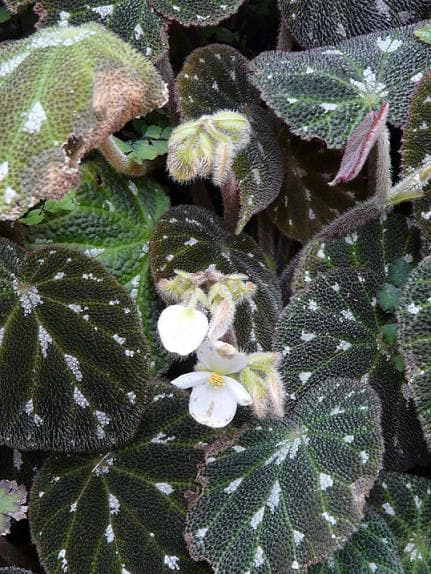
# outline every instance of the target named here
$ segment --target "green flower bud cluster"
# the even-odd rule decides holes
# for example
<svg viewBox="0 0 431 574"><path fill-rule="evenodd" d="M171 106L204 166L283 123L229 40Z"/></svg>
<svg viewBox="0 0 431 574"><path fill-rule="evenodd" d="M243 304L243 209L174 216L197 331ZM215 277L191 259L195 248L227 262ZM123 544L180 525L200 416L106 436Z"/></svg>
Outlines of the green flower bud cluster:
<svg viewBox="0 0 431 574"><path fill-rule="evenodd" d="M200 177L211 177L215 185L221 186L228 179L235 156L250 142L250 124L246 116L237 112L229 111L220 111L211 115L203 115L199 119L186 122L178 126L173 132L169 140L167 166L170 174L173 179L180 182L188 182Z"/></svg>
<svg viewBox="0 0 431 574"><path fill-rule="evenodd" d="M278 365L280 361L280 354L272 352L259 352L248 355L248 365L241 371L240 378L242 383L252 397L254 410L257 417L262 418L268 416L275 416L281 418L284 416L284 388L278 370Z"/></svg>

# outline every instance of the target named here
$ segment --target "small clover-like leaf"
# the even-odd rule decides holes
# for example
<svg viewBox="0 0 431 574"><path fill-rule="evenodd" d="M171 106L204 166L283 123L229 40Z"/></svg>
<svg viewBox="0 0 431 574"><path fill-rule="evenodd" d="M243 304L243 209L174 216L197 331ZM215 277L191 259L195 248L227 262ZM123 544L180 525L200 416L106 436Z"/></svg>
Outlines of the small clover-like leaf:
<svg viewBox="0 0 431 574"><path fill-rule="evenodd" d="M145 404L149 361L147 346L141 330L141 325L133 303L124 290L102 265L75 251L62 248L45 248L30 254L3 239L0 245L0 397L0 443L17 448L71 451L102 450L131 439L136 430Z"/></svg>
<svg viewBox="0 0 431 574"><path fill-rule="evenodd" d="M63 26L84 24L90 22L97 22L109 28L140 51L152 61L156 63L168 49L167 36L167 25L163 18L152 9L148 0L114 0L108 4L97 0L41 0L38 4L37 10L41 17L38 26L49 26L57 24Z"/></svg>
<svg viewBox="0 0 431 574"><path fill-rule="evenodd" d="M159 74L151 63L116 35L96 23L76 27L47 28L19 41L6 43L0 47L0 93L2 104L0 143L0 219L15 219L43 198L60 197L78 180L80 159L86 152L103 144L112 133L120 129L129 120L164 104L166 100L166 87Z"/></svg>
<svg viewBox="0 0 431 574"><path fill-rule="evenodd" d="M411 402L403 374L397 371L391 363L391 354L381 343L381 329L388 320L387 315L377 307L377 292L381 284L377 275L364 268L356 269L345 266L315 277L304 290L296 293L282 313L276 332L275 349L283 355L280 370L286 390L286 403L288 407L309 388L324 380L338 376L355 377L367 380L379 395L382 403L382 424L385 440L385 460L387 465L395 469L409 467L422 452L421 430L416 419L414 406Z"/></svg>
<svg viewBox="0 0 431 574"><path fill-rule="evenodd" d="M326 150L323 145L316 141L306 142L287 136L287 128L282 133L281 139L285 168L285 173L281 191L274 203L269 208L269 215L277 227L287 236L302 241L308 240L325 225L338 215L354 205L356 201L364 199L368 194L366 177L362 175L352 183L337 185L331 188L327 183L335 177L340 163L340 154L333 150Z"/></svg>
<svg viewBox="0 0 431 574"><path fill-rule="evenodd" d="M279 0L280 14L297 42L304 47L311 48L337 43L354 36L395 27L421 20L429 16L429 4L421 0L384 0L380 2L373 0Z"/></svg>
<svg viewBox="0 0 431 574"><path fill-rule="evenodd" d="M12 481L0 480L0 537L8 533L11 518L18 520L22 519L26 517L27 507L24 505L27 498L27 492L25 488L16 484L16 482Z"/></svg>
<svg viewBox="0 0 431 574"><path fill-rule="evenodd" d="M155 180L145 177L133 181L117 173L103 161L94 161L85 164L82 169L81 185L74 191L75 208L71 211L47 215L43 223L29 228L27 237L34 248L44 244L54 244L80 250L93 257L105 266L124 286L135 300L140 312L146 337L149 343L153 361L152 370L159 373L169 366L167 355L160 347L156 333L156 323L161 309L149 271L149 243L157 220L169 206L169 200L163 189Z"/></svg>
<svg viewBox="0 0 431 574"><path fill-rule="evenodd" d="M404 264L411 265L419 261L419 236L418 231L405 216L394 213L390 213L380 218L372 218L346 233L346 222L339 218L338 233L334 234L329 230L323 230L321 234L305 246L298 259L291 286L294 291L304 288L321 272L348 267L363 268L370 268L377 276L380 284L393 279L397 282L397 277L391 275L396 272L395 264L404 268Z"/></svg>
<svg viewBox="0 0 431 574"><path fill-rule="evenodd" d="M414 35L416 25L405 27L356 37L336 45L299 53L271 52L262 53L253 61L254 81L260 90L265 101L278 115L290 125L293 132L307 139L317 137L325 140L330 148L342 148L354 130L370 111L378 111L384 102L389 102L388 122L399 127L404 121L412 93L417 83L431 64L431 46L420 42Z"/></svg>
<svg viewBox="0 0 431 574"><path fill-rule="evenodd" d="M206 459L207 464L200 476L204 492L191 507L186 534L195 559L207 559L218 574L235 574L245 572L271 572L275 574L289 574L306 571L307 567L324 559L343 545L360 523L366 498L381 467L383 446L379 427L380 411L377 397L367 384L352 380L339 380L331 382L331 394L326 382L310 390L287 419L280 421L265 421L260 425L246 429L233 447Z"/></svg>
<svg viewBox="0 0 431 574"><path fill-rule="evenodd" d="M358 530L347 543L345 547L329 558L326 563L310 568L310 574L363 574L368 572L378 574L405 574L397 550L397 545L393 534L381 515L366 506L364 519Z"/></svg>
<svg viewBox="0 0 431 574"><path fill-rule="evenodd" d="M399 555L406 574L426 574L430 571L431 557L431 480L410 475L387 472L382 472L372 492L368 503L370 507L384 517L395 538Z"/></svg>
<svg viewBox="0 0 431 574"><path fill-rule="evenodd" d="M253 302L244 301L237 307L234 325L240 348L250 352L257 350L271 350L274 325L279 315L281 306L281 295L278 283L272 271L266 266L264 254L252 239L244 234L237 236L224 230L221 220L212 213L202 208L191 206L180 206L170 210L161 217L157 224L150 246L151 268L156 281L171 277L176 269L192 273L204 270L211 266L226 274L237 273L244 273L257 287Z"/></svg>
<svg viewBox="0 0 431 574"><path fill-rule="evenodd" d="M403 164L403 175L407 176L428 162L431 154L431 74L427 74L418 86L413 96L407 121L404 127L402 152ZM431 186L427 185L424 189L425 197L414 204L414 211L417 225L421 229L423 245L426 254L431 246L431 197L429 193Z"/></svg>
<svg viewBox="0 0 431 574"><path fill-rule="evenodd" d="M407 367L406 372L416 406L419 418L422 424L427 444L431 449L431 377L429 368L431 359L431 344L429 338L431 323L431 258L427 257L419 265L411 274L404 287L402 298L397 311L399 346Z"/></svg>
<svg viewBox="0 0 431 574"><path fill-rule="evenodd" d="M160 13L167 18L171 20L175 20L186 26L207 26L214 25L227 18L238 11L244 0L223 0L223 3L218 0L175 0L175 4L170 0L148 0L156 12Z"/></svg>
<svg viewBox="0 0 431 574"><path fill-rule="evenodd" d="M203 453L201 446L214 437L212 431L194 422L187 412L188 397L182 392L170 387L160 385L156 388L146 416L133 442L126 447L100 456L52 456L38 474L32 489L30 503L30 520L32 532L44 567L52 574L65 571L69 574L111 573L116 574L166 574L176 571L192 574L207 572L206 568L194 563L188 556L183 536L186 510L185 495L192 486L198 464L202 463Z"/></svg>
<svg viewBox="0 0 431 574"><path fill-rule="evenodd" d="M241 231L253 214L263 209L277 197L282 183L282 160L275 133L271 126L270 116L259 106L259 93L251 84L248 78L248 61L236 50L228 46L218 45L211 45L196 50L188 57L176 83L178 93L180 110L184 119L196 119L205 114L215 113L225 109L239 112L245 115L250 123L250 142L243 151L239 152L232 166L233 179L222 188L222 194L239 194L240 207L236 229L237 234Z"/></svg>

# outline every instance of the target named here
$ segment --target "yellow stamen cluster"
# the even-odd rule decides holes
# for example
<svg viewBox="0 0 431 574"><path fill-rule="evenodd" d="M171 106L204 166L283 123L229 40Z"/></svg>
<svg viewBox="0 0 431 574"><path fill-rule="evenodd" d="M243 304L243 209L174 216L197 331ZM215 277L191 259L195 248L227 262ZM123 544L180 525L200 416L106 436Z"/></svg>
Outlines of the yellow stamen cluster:
<svg viewBox="0 0 431 574"><path fill-rule="evenodd" d="M224 377L215 373L214 373L209 377L208 382L214 387L219 388L224 386L225 382Z"/></svg>

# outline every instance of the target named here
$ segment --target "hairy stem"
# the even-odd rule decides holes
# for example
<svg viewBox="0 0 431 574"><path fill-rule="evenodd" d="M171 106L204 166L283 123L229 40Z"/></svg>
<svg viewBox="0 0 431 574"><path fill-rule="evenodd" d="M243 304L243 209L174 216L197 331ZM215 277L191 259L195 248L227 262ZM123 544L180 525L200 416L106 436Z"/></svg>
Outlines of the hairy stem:
<svg viewBox="0 0 431 574"><path fill-rule="evenodd" d="M113 136L109 136L98 148L108 162L119 172L128 176L139 176L146 175L150 170L149 168L152 162L146 161L140 164L129 159L118 147L114 140Z"/></svg>
<svg viewBox="0 0 431 574"><path fill-rule="evenodd" d="M238 221L240 207L238 191L234 175L231 173L223 185L221 189L223 201L224 213L224 225L227 230L235 233Z"/></svg>
<svg viewBox="0 0 431 574"><path fill-rule="evenodd" d="M369 164L370 172L370 181L375 191L375 197L383 210L387 204L392 184L392 176L390 150L390 135L387 126L384 126L379 135Z"/></svg>

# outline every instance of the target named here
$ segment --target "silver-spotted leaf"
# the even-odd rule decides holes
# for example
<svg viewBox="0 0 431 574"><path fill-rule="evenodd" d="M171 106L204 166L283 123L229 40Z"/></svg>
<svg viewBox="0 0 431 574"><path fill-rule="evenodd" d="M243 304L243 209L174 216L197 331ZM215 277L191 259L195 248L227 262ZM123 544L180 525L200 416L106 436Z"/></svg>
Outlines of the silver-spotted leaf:
<svg viewBox="0 0 431 574"><path fill-rule="evenodd" d="M0 537L8 533L11 519L19 520L26 517L27 507L24 505L27 498L27 490L22 486L18 486L15 481L0 480Z"/></svg>
<svg viewBox="0 0 431 574"><path fill-rule="evenodd" d="M205 270L211 265L225 274L243 273L258 287L253 302L243 302L237 307L234 325L240 348L250 352L260 349L270 351L272 347L273 330L281 309L281 293L276 277L266 264L264 254L253 240L245 234L237 236L224 230L221 220L211 212L199 207L189 206L179 206L170 210L159 219L150 246L151 267L155 281L173 276L175 269L193 272Z"/></svg>
<svg viewBox="0 0 431 574"><path fill-rule="evenodd" d="M0 479L13 480L20 484L24 484L26 487L30 487L36 472L42 465L47 455L40 451L22 451L4 446L0 446Z"/></svg>
<svg viewBox="0 0 431 574"><path fill-rule="evenodd" d="M431 570L431 480L410 475L387 472L382 472L372 492L368 503L370 507L383 516L394 536L397 543L398 551L404 570L404 574L429 574Z"/></svg>
<svg viewBox="0 0 431 574"><path fill-rule="evenodd" d="M279 0L280 13L282 17L296 41L304 47L311 48L338 43L350 37L395 27L421 20L429 16L431 7L429 0L324 0Z"/></svg>
<svg viewBox="0 0 431 574"><path fill-rule="evenodd" d="M187 410L188 398L186 394L167 386L158 386L146 415L133 442L126 447L100 456L52 456L37 475L30 497L30 520L32 533L44 566L49 573L88 574L96 572L102 574L167 574L177 570L186 574L198 574L207 571L188 557L183 535L186 510L185 494L192 486L196 473L196 466L203 461L203 449L196 447L213 438L215 433L191 420Z"/></svg>
<svg viewBox="0 0 431 574"><path fill-rule="evenodd" d="M397 312L399 348L406 362L406 373L416 406L419 418L422 424L427 444L431 449L431 377L430 373L431 347L429 336L431 325L431 258L429 257L422 261L411 274L404 287L403 294Z"/></svg>
<svg viewBox="0 0 431 574"><path fill-rule="evenodd" d="M143 115L166 102L166 87L157 71L149 61L117 36L100 25L93 23L77 27L60 27L46 28L22 40L3 44L0 48L0 95L2 103L0 142L0 219L14 219L44 198L61 197L79 178L79 161L86 152L97 147L132 118Z"/></svg>
<svg viewBox="0 0 431 574"><path fill-rule="evenodd" d="M405 176L429 161L431 152L431 74L427 74L418 86L414 94L406 123L404 127L402 152L403 164L403 172ZM423 190L427 195L422 199L414 203L414 211L417 225L421 229L424 252L429 253L431 246L431 206L430 187L429 185Z"/></svg>
<svg viewBox="0 0 431 574"><path fill-rule="evenodd" d="M340 184L332 187L327 184L335 177L341 161L340 154L333 150L326 150L322 144L316 141L306 142L287 136L287 129L282 131L281 140L285 170L285 174L281 191L274 203L269 208L268 212L272 220L282 233L301 242L311 239L321 228L358 201L365 199L368 193L366 176L362 175L352 183L346 184Z"/></svg>
<svg viewBox="0 0 431 574"><path fill-rule="evenodd" d="M141 315L145 334L152 354L152 373L161 373L170 365L167 355L160 347L156 333L156 324L161 307L153 285L149 268L149 244L157 219L169 208L169 199L162 188L154 179L143 177L131 180L117 173L103 161L95 161L84 164L82 169L80 186L74 191L75 208L70 211L47 216L43 223L28 228L27 238L34 248L48 243L80 250L93 257L105 266L124 286L135 300Z"/></svg>
<svg viewBox="0 0 431 574"><path fill-rule="evenodd" d="M148 0L115 0L107 5L99 0L40 0L37 10L41 17L38 26L49 26L57 24L61 26L78 25L90 22L99 22L117 34L124 40L130 43L152 61L156 63L168 49L166 22L151 7Z"/></svg>
<svg viewBox="0 0 431 574"><path fill-rule="evenodd" d="M346 540L360 524L366 497L381 467L383 446L380 429L380 410L378 398L366 383L341 379L319 385L309 391L297 405L288 419L276 421L265 421L244 431L232 447L207 459L206 466L200 476L203 486L203 493L192 506L188 518L187 534L192 553L197 559L207 559L218 574L266 573L289 574L306 572L308 566L320 561L345 544ZM331 394L326 391L331 384Z"/></svg>
<svg viewBox="0 0 431 574"><path fill-rule="evenodd" d="M58 247L46 248L30 254L3 239L0 245L0 397L0 443L17 448L69 451L105 450L132 438L139 423L146 400L148 379L149 353L134 304L125 291L100 263L75 251Z"/></svg>
<svg viewBox="0 0 431 574"><path fill-rule="evenodd" d="M244 150L238 154L232 166L233 182L226 184L224 193L239 194L240 209L236 229L237 234L241 231L253 214L267 207L277 196L280 190L283 175L281 154L275 133L271 126L270 116L259 105L258 91L251 84L248 78L248 61L233 47L218 45L211 45L196 50L188 57L176 83L179 105L182 116L185 120L196 119L205 114L209 114L224 110L236 111L245 114L251 125L250 142Z"/></svg>
<svg viewBox="0 0 431 574"><path fill-rule="evenodd" d="M388 272L392 264L401 259L410 265L418 262L420 257L419 250L420 244L418 231L409 219L399 214L389 213L380 218L371 217L367 222L357 226L346 234L344 223L339 219L339 231L336 235L324 229L320 235L305 246L298 258L290 288L296 291L306 287L319 273L347 267L364 268L370 268L377 276L379 281L382 285L387 279ZM345 215L351 215L354 220L353 211Z"/></svg>
<svg viewBox="0 0 431 574"><path fill-rule="evenodd" d="M377 293L382 283L376 274L364 268L359 269L342 267L316 276L305 289L296 293L284 310L278 323L275 339L275 349L283 355L280 370L287 393L287 406L293 405L299 396L322 381L339 376L360 378L368 381L380 397L382 405L382 424L385 441L385 461L388 467L396 469L410 467L422 452L421 432L403 374L396 370L392 364L390 351L382 343L381 328L392 319L377 306Z"/></svg>
<svg viewBox="0 0 431 574"><path fill-rule="evenodd" d="M0 568L0 574L32 574L29 570L25 570L20 568L12 567L7 567L3 568Z"/></svg>
<svg viewBox="0 0 431 574"><path fill-rule="evenodd" d="M347 543L345 547L329 558L326 563L321 564L310 569L310 574L405 574L397 550L397 545L393 534L382 516L366 506L364 519L358 530Z"/></svg>
<svg viewBox="0 0 431 574"><path fill-rule="evenodd" d="M378 111L386 100L389 104L388 122L400 127L404 122L413 89L431 64L431 46L420 42L414 35L416 25L356 37L336 45L297 53L275 52L263 52L253 62L254 82L259 89L265 102L284 120L290 125L293 132L307 139L314 137L322 138L330 148L342 148L354 130L370 111Z"/></svg>
<svg viewBox="0 0 431 574"><path fill-rule="evenodd" d="M237 12L244 0L223 0L223 3L218 0L175 0L175 3L171 0L149 0L152 7L159 13L171 20L175 20L186 26L207 26L214 25Z"/></svg>

